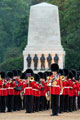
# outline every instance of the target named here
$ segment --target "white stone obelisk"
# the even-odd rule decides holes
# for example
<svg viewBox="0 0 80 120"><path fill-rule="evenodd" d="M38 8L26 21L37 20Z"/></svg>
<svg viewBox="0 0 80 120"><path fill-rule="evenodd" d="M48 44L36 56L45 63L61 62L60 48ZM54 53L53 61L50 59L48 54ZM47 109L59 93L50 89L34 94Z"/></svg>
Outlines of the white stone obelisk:
<svg viewBox="0 0 80 120"><path fill-rule="evenodd" d="M58 7L54 5L46 3L47 2L42 2L42 3L35 5L31 6L30 11L29 23L28 38L28 44L26 46L25 50L23 51L24 61L24 72L27 68L27 63L26 59L29 53L31 56L33 60L34 55L37 54L39 59L38 66L38 70L40 70L41 63L40 62L40 58L43 53L45 56L46 59L48 55L50 53L52 57L53 61L52 61L54 64L54 58L55 54L57 54L59 58L59 63L58 63L60 68L63 68L64 64L65 54L65 52L61 44L60 28L59 19L59 14ZM48 67L47 59L45 62L46 70ZM33 62L32 60L31 66L32 70L34 67Z"/></svg>

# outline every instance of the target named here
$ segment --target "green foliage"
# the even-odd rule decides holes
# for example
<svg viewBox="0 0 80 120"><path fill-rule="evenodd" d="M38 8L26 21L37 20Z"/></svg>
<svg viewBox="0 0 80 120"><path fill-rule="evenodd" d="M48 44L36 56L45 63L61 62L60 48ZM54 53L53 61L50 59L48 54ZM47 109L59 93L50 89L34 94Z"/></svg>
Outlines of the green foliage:
<svg viewBox="0 0 80 120"><path fill-rule="evenodd" d="M79 13L80 9L80 0L12 0L0 0L0 72L1 70L8 71L6 70L21 69L22 71L23 65L23 60L22 53L24 48L27 43L28 29L28 25L29 15L30 5L35 5L33 4L39 3L44 1L58 6L59 7L60 23L61 34L62 44L66 52L65 64L68 69L70 69L74 68L78 70L80 70L79 64L80 62L80 54L79 56L80 50L80 17Z"/></svg>
<svg viewBox="0 0 80 120"><path fill-rule="evenodd" d="M0 68L2 71L10 71L16 69L24 70L23 69L22 65L23 67L23 57L21 56L17 56L19 57L7 59L3 62L1 63Z"/></svg>

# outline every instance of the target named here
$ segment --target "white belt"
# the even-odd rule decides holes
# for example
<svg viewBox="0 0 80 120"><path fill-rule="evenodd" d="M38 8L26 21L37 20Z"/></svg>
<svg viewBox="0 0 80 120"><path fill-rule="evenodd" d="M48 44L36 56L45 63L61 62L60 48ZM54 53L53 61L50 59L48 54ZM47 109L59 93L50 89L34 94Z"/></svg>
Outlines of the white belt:
<svg viewBox="0 0 80 120"><path fill-rule="evenodd" d="M15 89L11 87L10 87L7 89Z"/></svg>
<svg viewBox="0 0 80 120"><path fill-rule="evenodd" d="M70 88L68 87L62 87L65 88Z"/></svg>
<svg viewBox="0 0 80 120"><path fill-rule="evenodd" d="M26 87L24 88L24 92L25 94L25 89L32 89L32 87Z"/></svg>
<svg viewBox="0 0 80 120"><path fill-rule="evenodd" d="M32 89L32 87L26 87L23 89Z"/></svg>
<svg viewBox="0 0 80 120"><path fill-rule="evenodd" d="M60 86L58 85L53 85L50 87L59 87L60 89Z"/></svg>
<svg viewBox="0 0 80 120"><path fill-rule="evenodd" d="M7 90L7 88L1 88L1 90Z"/></svg>
<svg viewBox="0 0 80 120"><path fill-rule="evenodd" d="M33 89L31 90L38 91L37 89Z"/></svg>
<svg viewBox="0 0 80 120"><path fill-rule="evenodd" d="M66 88L74 88L72 87L63 87Z"/></svg>

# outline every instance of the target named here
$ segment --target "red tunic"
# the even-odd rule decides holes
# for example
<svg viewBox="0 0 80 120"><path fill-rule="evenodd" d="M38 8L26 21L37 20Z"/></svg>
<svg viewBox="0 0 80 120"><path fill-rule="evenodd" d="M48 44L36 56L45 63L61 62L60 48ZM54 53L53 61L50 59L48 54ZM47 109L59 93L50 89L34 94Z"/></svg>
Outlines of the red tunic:
<svg viewBox="0 0 80 120"><path fill-rule="evenodd" d="M0 96L7 96L7 91L8 85L5 79L4 81L4 85L1 79L0 81Z"/></svg>
<svg viewBox="0 0 80 120"><path fill-rule="evenodd" d="M55 79L56 85L51 85L51 87L49 87L50 94L55 95L59 95L60 93L60 81L59 76ZM52 74L51 78L55 77L53 76Z"/></svg>
<svg viewBox="0 0 80 120"><path fill-rule="evenodd" d="M68 80L69 91L69 95L71 98L74 94L73 89L73 81L72 83L71 79Z"/></svg>
<svg viewBox="0 0 80 120"><path fill-rule="evenodd" d="M15 85L19 87L22 86L22 84L21 79L20 81L17 77L16 81L19 83ZM14 89L14 95L20 95L21 90L19 91L18 91ZM16 82L15 81L15 83L16 83Z"/></svg>
<svg viewBox="0 0 80 120"><path fill-rule="evenodd" d="M69 95L69 88L68 83L68 79L67 79L63 81L63 95Z"/></svg>
<svg viewBox="0 0 80 120"><path fill-rule="evenodd" d="M8 95L14 95L14 87L16 87L16 83L14 81L11 83L8 82L8 90L7 88Z"/></svg>

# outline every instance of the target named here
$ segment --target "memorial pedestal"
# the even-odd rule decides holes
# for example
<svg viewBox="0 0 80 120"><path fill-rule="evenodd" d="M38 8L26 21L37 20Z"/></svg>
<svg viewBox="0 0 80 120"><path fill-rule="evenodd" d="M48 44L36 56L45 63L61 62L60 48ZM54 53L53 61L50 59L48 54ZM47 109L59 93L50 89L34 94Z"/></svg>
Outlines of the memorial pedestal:
<svg viewBox="0 0 80 120"><path fill-rule="evenodd" d="M59 62L58 63L60 68L63 68L64 64L65 56L65 52L61 44L60 29L59 20L58 7L54 5L52 5L44 2L36 5L31 6L30 13L29 23L28 40L28 44L23 52L24 60L24 70L23 70L24 72L27 68L27 63L26 59L29 53L31 56L33 60L34 55L37 54L39 60L38 63L38 70L42 69L41 68L41 65L40 58L43 53L45 57L45 68L48 69L48 65L47 60L48 54L51 54L52 58L52 63L54 63L54 58L55 54L57 54L59 58ZM32 59L31 68L34 69L34 64Z"/></svg>

